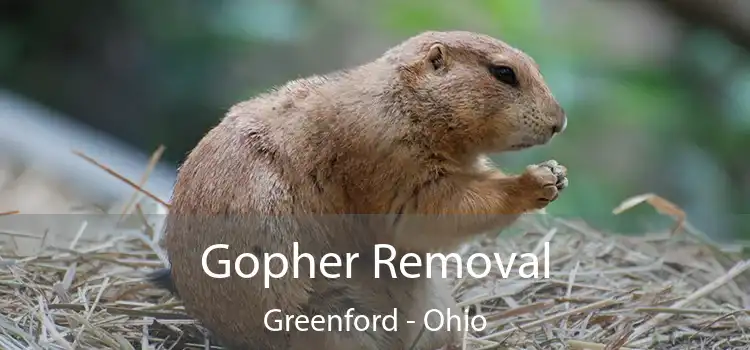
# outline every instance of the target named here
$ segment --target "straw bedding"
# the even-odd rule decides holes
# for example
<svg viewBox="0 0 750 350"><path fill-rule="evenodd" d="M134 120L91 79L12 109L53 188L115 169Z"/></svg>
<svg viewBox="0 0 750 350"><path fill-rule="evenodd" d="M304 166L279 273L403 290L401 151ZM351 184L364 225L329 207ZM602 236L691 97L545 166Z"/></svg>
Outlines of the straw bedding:
<svg viewBox="0 0 750 350"><path fill-rule="evenodd" d="M550 242L550 278L524 279L515 274L505 278L493 275L478 280L467 276L455 281L453 293L459 302L487 319L487 328L481 332L466 332L461 349L732 349L750 348L748 305L748 262L716 248L694 234L682 217L678 219L681 228L675 233L650 234L639 237L625 237L597 232L582 223L548 218L528 221L520 235L487 238L468 245L459 252L465 256L477 252L508 254L512 252L542 252L544 242ZM76 239L66 248L50 248L38 256L14 256L11 245L3 247L0 263L0 349L187 349L220 348L208 343L202 329L183 313L179 301L143 281L143 274L163 265L153 241L159 238L146 228L141 234L123 234L112 228L108 238L95 243Z"/></svg>

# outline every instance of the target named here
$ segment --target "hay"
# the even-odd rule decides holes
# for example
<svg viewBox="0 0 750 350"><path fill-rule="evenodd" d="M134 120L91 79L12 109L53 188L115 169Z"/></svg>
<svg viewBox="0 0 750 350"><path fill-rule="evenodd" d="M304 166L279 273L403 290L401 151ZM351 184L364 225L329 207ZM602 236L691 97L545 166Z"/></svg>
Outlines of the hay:
<svg viewBox="0 0 750 350"><path fill-rule="evenodd" d="M498 276L476 279L466 277L455 281L454 293L461 306L488 319L485 331L465 333L463 349L719 349L750 347L748 298L749 282L744 274L750 263L721 251L701 238L681 219L678 233L651 234L640 237L624 237L598 232L577 221L557 220L534 220L524 234L513 237L488 238L464 247L460 253L466 255L476 252L508 254L514 252L542 252L544 242L550 242L550 278L522 279L515 273L505 279ZM145 225L145 233L125 234L112 227L107 240L85 243L78 235L67 248L49 248L39 256L17 257L5 246L0 263L0 349L205 349L209 346L202 329L183 313L179 301L143 281L143 274L163 265L153 241L159 238Z"/></svg>

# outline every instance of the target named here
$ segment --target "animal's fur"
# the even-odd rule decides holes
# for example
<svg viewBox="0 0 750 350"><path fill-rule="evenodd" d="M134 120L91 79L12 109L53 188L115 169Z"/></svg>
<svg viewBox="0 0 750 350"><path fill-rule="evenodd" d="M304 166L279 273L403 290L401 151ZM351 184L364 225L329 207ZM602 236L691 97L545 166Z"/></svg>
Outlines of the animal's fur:
<svg viewBox="0 0 750 350"><path fill-rule="evenodd" d="M553 162L530 166L522 175L506 175L490 165L485 154L514 150L546 143L565 125L565 114L544 81L534 61L524 53L492 37L468 32L426 32L407 40L370 63L344 71L297 80L233 106L224 119L201 140L180 168L166 227L165 244L172 270L155 275L154 281L178 293L188 312L232 348L286 350L309 349L405 350L419 333L424 312L432 308L457 310L447 282L441 279L373 279L371 253L376 242L394 245L400 253L446 251L480 233L505 228L521 214L547 205L567 183L565 168ZM217 259L233 259L243 253L280 253L291 257L292 242L299 242L301 250L319 259L324 253L361 253L351 279L293 278L291 272L264 288L262 278L211 278L201 268L201 253L212 244L227 243L230 249L214 251L209 267L218 271ZM359 314L370 315L400 310L400 332L271 332L265 329L263 316L268 309L281 309L284 314L340 314L351 306ZM416 350L434 350L457 339L457 332L425 332ZM489 72L489 65L507 65L514 70L520 83L516 87L499 81ZM404 324L406 316L418 323Z"/></svg>

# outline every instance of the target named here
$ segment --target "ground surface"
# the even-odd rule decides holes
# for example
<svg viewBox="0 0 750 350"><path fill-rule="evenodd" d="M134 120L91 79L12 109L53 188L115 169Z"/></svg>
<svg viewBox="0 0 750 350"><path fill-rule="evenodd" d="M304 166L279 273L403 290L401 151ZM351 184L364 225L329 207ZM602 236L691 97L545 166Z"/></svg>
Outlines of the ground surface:
<svg viewBox="0 0 750 350"><path fill-rule="evenodd" d="M550 278L524 279L518 276L516 267L507 279L497 273L481 279L466 277L455 280L454 294L463 306L471 306L488 321L485 331L466 333L465 349L734 349L750 346L748 307L750 280L744 272L750 265L697 241L688 233L646 235L642 237L623 237L602 234L579 222L547 219L533 221L521 235L486 239L465 247L460 253L465 257L475 252L509 254L513 252L532 252L544 257L544 242L549 242ZM153 247L153 233L129 231L112 227L108 238L97 240L74 239L67 247L50 248L38 256L13 256L11 246L5 245L0 266L0 348L12 350L33 348L50 349L158 349L205 348L207 344L201 330L182 312L179 301L143 282L143 274L163 265Z"/></svg>

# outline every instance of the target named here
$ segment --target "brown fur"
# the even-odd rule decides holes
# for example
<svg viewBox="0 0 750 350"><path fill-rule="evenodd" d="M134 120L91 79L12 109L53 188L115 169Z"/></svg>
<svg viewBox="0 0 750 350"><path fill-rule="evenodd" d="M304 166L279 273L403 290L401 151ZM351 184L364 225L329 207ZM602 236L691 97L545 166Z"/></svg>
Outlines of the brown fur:
<svg viewBox="0 0 750 350"><path fill-rule="evenodd" d="M546 143L565 126L565 114L548 89L534 61L524 53L492 37L469 32L426 32L405 41L374 61L349 70L298 80L234 106L222 121L201 140L180 168L168 219L165 245L171 264L171 279L188 312L232 349L369 349L406 350L421 328L421 324L401 324L399 333L273 333L265 330L263 316L268 309L279 308L286 314L341 314L351 305L359 314L389 313L394 307L417 322L428 308L457 309L446 280L438 279L373 279L369 257L375 243L390 243L401 253L447 251L476 235L508 226L521 214L548 205L567 184L565 168L553 162L530 166L522 175L505 175L490 165L484 154L514 150ZM351 279L292 278L291 272L264 290L261 279L213 279L202 272L200 255L210 244L227 243L231 249L212 254L225 260L243 253L281 253L291 257L293 241L299 242L302 251L319 257L326 253L359 252L362 256ZM457 340L457 332L426 332L416 349L431 350ZM487 64L503 64L515 69L520 85L511 87L489 74Z"/></svg>

